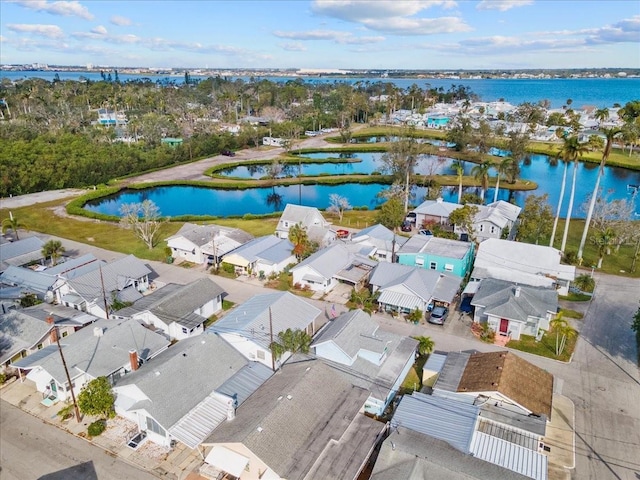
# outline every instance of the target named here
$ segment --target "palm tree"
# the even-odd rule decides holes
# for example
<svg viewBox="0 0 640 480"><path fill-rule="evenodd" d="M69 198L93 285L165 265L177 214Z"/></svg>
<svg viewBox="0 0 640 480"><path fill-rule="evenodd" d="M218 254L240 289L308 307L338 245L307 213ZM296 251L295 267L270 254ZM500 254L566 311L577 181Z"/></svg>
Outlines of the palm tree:
<svg viewBox="0 0 640 480"><path fill-rule="evenodd" d="M472 168L471 173L476 180L480 181L481 185L481 193L480 197L483 204L484 203L485 193L488 188L489 178L489 171L492 167L492 164L488 161L484 161L481 163L476 165Z"/></svg>
<svg viewBox="0 0 640 480"><path fill-rule="evenodd" d="M428 355L432 353L435 345L435 343L430 337L422 336L418 336L413 338L419 342L417 350L420 356L424 356Z"/></svg>
<svg viewBox="0 0 640 480"><path fill-rule="evenodd" d="M560 356L563 352L566 346L567 339L575 336L576 332L560 314L555 319L550 322L551 327L556 334L556 356Z"/></svg>
<svg viewBox="0 0 640 480"><path fill-rule="evenodd" d="M598 232L596 236L596 240L598 247L598 257L597 268L601 268L603 259L605 255L610 253L611 246L615 241L617 237L617 233L613 228L608 227L602 231Z"/></svg>
<svg viewBox="0 0 640 480"><path fill-rule="evenodd" d="M19 228L24 228L25 226L13 215L11 211L9 213L9 218L2 219L2 234L5 234L8 229L12 230L15 235L16 240L19 240L19 236L18 231Z"/></svg>
<svg viewBox="0 0 640 480"><path fill-rule="evenodd" d="M573 200L576 194L576 180L578 176L578 161L586 151L588 151L589 147L580 143L575 135L564 139L564 143L558 154L562 157L565 162L569 162L573 161L573 175L571 179L571 193L569 196L569 206L567 210L567 217L564 224L564 233L562 236L562 243L560 247L560 251L564 252L569 234L569 225L571 222L571 213L573 209ZM562 183L564 187L564 177Z"/></svg>
<svg viewBox="0 0 640 480"><path fill-rule="evenodd" d="M597 109L594 113L594 118L599 121L599 123L603 122L609 118L609 109L607 108L600 108L602 109Z"/></svg>
<svg viewBox="0 0 640 480"><path fill-rule="evenodd" d="M462 198L463 179L464 171L464 165L462 161L458 160L454 160L451 167L456 173L458 181L458 202L460 205Z"/></svg>
<svg viewBox="0 0 640 480"><path fill-rule="evenodd" d="M292 252L296 257L299 261L303 258L304 254L307 249L309 242L306 230L299 222L290 228L288 237L291 242L294 246L294 248Z"/></svg>
<svg viewBox="0 0 640 480"><path fill-rule="evenodd" d="M590 201L586 220L577 255L578 259L581 265L583 258L583 253L590 224L593 213L601 179L604 173L604 168L610 154L614 140L614 138L623 131L619 128L610 128L602 130L606 137L606 142L593 191ZM608 116L608 110L606 109Z"/></svg>
<svg viewBox="0 0 640 480"><path fill-rule="evenodd" d="M62 245L61 241L57 240L48 240L43 246L42 250L42 254L46 260L46 258L51 258L51 266L55 266L58 260L62 255L65 251L65 249Z"/></svg>
<svg viewBox="0 0 640 480"><path fill-rule="evenodd" d="M497 173L496 183L493 202L496 202L498 198L500 181L503 176L510 170L515 159L508 157L506 157L496 164L493 165L493 166Z"/></svg>

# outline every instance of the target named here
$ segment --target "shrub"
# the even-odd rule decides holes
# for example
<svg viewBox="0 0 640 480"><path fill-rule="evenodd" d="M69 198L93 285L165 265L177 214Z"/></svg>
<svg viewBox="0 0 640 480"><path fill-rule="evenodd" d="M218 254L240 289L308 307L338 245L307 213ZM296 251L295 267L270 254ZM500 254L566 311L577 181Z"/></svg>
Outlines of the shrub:
<svg viewBox="0 0 640 480"><path fill-rule="evenodd" d="M7 380L7 377L5 373L0 372L0 385L4 384Z"/></svg>
<svg viewBox="0 0 640 480"><path fill-rule="evenodd" d="M93 437L98 436L102 433L103 433L106 428L106 422L103 420L99 420L92 423L88 426L87 432L90 437Z"/></svg>
<svg viewBox="0 0 640 480"><path fill-rule="evenodd" d="M489 323L482 323L481 326L481 330L480 339L485 342L489 343L493 343L495 340L495 331L490 328L488 324Z"/></svg>
<svg viewBox="0 0 640 480"><path fill-rule="evenodd" d="M567 250L564 255L563 260L566 263L570 265L574 265L578 263L578 261L577 252L573 250Z"/></svg>
<svg viewBox="0 0 640 480"><path fill-rule="evenodd" d="M62 420L66 420L74 416L74 405L70 404L58 411L57 416L59 416Z"/></svg>
<svg viewBox="0 0 640 480"><path fill-rule="evenodd" d="M233 264L223 262L221 266L222 270L227 273L229 274L233 274L235 272L235 268Z"/></svg>

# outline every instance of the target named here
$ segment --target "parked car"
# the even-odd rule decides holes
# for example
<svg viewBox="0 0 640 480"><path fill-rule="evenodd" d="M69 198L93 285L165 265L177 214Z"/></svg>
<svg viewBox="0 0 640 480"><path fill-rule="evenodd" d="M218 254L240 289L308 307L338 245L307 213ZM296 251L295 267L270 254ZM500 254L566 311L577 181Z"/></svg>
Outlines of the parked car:
<svg viewBox="0 0 640 480"><path fill-rule="evenodd" d="M221 151L221 154L225 156L233 157L235 156L235 152L232 152L234 151L227 149L225 149Z"/></svg>
<svg viewBox="0 0 640 480"><path fill-rule="evenodd" d="M433 235L432 231L425 229L420 229L418 233L422 235L429 236L433 236Z"/></svg>
<svg viewBox="0 0 640 480"><path fill-rule="evenodd" d="M406 216L405 220L414 224L416 223L416 213L414 212L409 212Z"/></svg>
<svg viewBox="0 0 640 480"><path fill-rule="evenodd" d="M431 312L428 322L434 324L439 325L443 325L445 322L449 312L449 310L447 307L435 306Z"/></svg>
<svg viewBox="0 0 640 480"><path fill-rule="evenodd" d="M401 227L401 231L406 232L411 232L412 230L412 226L411 222L405 220L402 224Z"/></svg>

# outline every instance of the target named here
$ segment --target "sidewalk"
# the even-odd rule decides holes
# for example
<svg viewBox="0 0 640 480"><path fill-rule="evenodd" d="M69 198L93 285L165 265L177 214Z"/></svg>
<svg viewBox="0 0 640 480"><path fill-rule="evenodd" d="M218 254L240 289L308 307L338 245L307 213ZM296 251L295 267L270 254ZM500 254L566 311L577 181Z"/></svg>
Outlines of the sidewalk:
<svg viewBox="0 0 640 480"><path fill-rule="evenodd" d="M562 395L554 394L551 421L547 424L546 435L544 439L544 444L551 450L547 453L549 465L549 480L571 480L571 470L575 468L575 408L573 403L569 398Z"/></svg>
<svg viewBox="0 0 640 480"><path fill-rule="evenodd" d="M136 450L129 448L126 444L130 432L134 432L138 429L134 424L119 417L107 421L107 429L101 435L91 438L87 437L87 427L96 419L84 416L79 423L74 418L62 421L56 413L66 405L63 401L50 406L42 405L42 393L36 391L35 386L29 379L22 382L15 380L0 388L0 398L47 423L62 429L76 436L83 438L122 460L165 479L174 480L182 480L188 477L191 480L198 480L202 478L197 473L198 469L203 462L203 458L198 450L192 450L179 443L172 449L163 448L151 442L147 441Z"/></svg>

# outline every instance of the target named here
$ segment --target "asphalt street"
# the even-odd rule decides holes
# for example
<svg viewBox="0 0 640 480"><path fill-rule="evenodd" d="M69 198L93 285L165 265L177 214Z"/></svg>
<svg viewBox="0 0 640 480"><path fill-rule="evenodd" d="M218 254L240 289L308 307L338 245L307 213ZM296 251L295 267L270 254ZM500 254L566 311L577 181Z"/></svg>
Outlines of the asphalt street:
<svg viewBox="0 0 640 480"><path fill-rule="evenodd" d="M0 399L0 479L5 480L121 480L127 479L146 480L155 480L157 477L108 454L102 449L93 445L86 440L79 438L26 413Z"/></svg>

